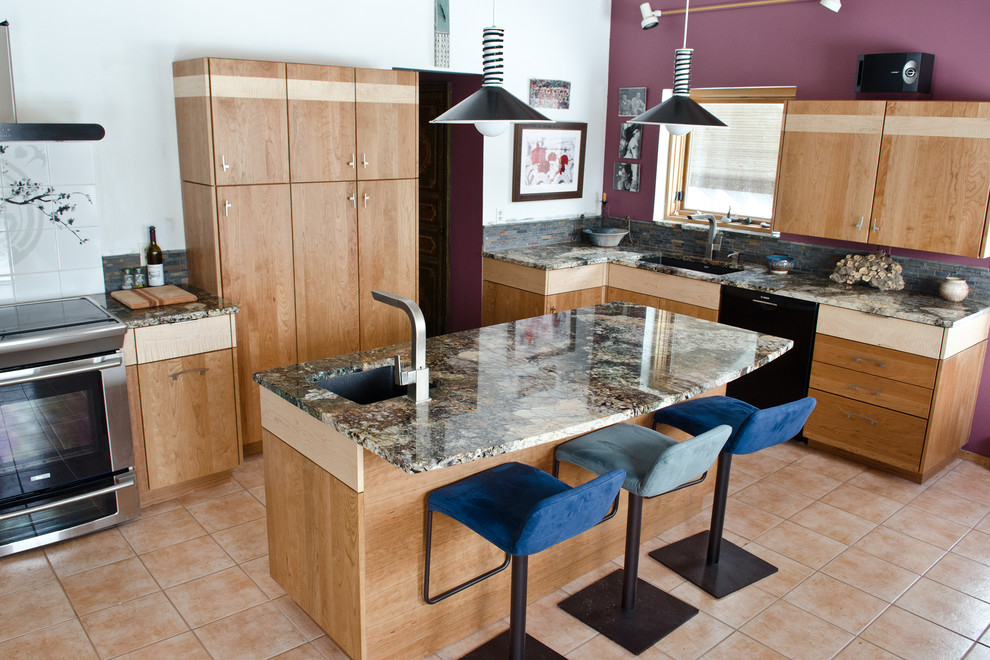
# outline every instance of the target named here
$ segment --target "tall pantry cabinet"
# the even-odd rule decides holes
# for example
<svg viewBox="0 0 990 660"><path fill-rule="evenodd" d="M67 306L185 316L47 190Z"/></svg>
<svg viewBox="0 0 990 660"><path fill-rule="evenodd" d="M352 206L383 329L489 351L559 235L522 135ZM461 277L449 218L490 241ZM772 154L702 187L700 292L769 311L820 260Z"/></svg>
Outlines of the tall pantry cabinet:
<svg viewBox="0 0 990 660"><path fill-rule="evenodd" d="M408 322L402 311L373 301L370 290L380 289L417 299L418 75L414 72L204 58L173 63L173 71L189 281L238 305L238 373L244 445L253 446L261 440L259 393L251 374L266 369L410 340Z"/></svg>

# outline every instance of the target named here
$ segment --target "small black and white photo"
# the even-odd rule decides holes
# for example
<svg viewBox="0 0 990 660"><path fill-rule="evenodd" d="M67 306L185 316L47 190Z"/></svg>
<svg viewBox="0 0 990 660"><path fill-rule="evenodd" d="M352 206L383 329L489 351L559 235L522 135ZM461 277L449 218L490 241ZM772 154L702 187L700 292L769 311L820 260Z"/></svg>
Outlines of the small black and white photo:
<svg viewBox="0 0 990 660"><path fill-rule="evenodd" d="M618 157L622 159L639 159L641 154L642 124L622 123L620 129L619 152Z"/></svg>
<svg viewBox="0 0 990 660"><path fill-rule="evenodd" d="M627 163L614 163L613 189L634 192L638 192L640 183L640 165Z"/></svg>
<svg viewBox="0 0 990 660"><path fill-rule="evenodd" d="M628 116L633 117L643 113L646 109L646 87L635 87L631 88L619 88L619 116Z"/></svg>

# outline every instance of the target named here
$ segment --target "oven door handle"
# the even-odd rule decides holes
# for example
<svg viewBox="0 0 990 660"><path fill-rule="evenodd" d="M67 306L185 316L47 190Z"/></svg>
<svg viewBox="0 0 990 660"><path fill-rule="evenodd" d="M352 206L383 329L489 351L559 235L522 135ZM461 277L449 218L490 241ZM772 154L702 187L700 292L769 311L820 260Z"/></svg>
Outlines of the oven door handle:
<svg viewBox="0 0 990 660"><path fill-rule="evenodd" d="M35 513L68 505L77 502L112 493L135 486L135 478L133 474L120 475L120 482L114 485L91 491L57 501L33 507L18 511L0 515L0 522L19 517Z"/></svg>
<svg viewBox="0 0 990 660"><path fill-rule="evenodd" d="M119 366L123 364L123 357L121 352L112 354L52 364L48 364L0 373L0 386L17 384L76 374L102 370Z"/></svg>

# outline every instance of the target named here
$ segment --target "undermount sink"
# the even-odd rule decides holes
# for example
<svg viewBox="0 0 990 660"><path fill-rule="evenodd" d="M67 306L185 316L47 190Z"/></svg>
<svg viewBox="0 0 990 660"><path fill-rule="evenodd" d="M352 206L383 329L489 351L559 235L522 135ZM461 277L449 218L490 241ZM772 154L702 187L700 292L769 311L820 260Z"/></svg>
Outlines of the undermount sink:
<svg viewBox="0 0 990 660"><path fill-rule="evenodd" d="M643 257L640 262L679 268L717 275L723 275L738 272L742 270L742 268L696 260L686 259L665 256Z"/></svg>
<svg viewBox="0 0 990 660"><path fill-rule="evenodd" d="M357 404L366 405L406 395L410 386L395 385L394 374L395 369L393 365L385 366L315 381L314 384ZM435 385L431 383L430 387L431 391Z"/></svg>

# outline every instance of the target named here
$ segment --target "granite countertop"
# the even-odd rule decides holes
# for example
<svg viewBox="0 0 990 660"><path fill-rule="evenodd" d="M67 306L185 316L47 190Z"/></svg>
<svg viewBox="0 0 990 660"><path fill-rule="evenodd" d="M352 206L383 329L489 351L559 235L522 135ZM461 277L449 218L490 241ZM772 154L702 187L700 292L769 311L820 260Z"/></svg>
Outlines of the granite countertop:
<svg viewBox="0 0 990 660"><path fill-rule="evenodd" d="M131 328L135 328L188 321L214 316L233 314L240 310L237 306L209 292L187 284L180 284L179 287L196 295L198 300L192 302L140 309L129 309L108 294L88 296L101 305L116 318Z"/></svg>
<svg viewBox="0 0 990 660"><path fill-rule="evenodd" d="M314 381L389 364L396 351L409 364L409 343L259 372L254 375L256 382L407 473L415 473L509 452L598 429L700 394L738 377L786 352L792 341L628 303L616 302L436 337L427 340L427 365L431 372L431 402L417 404L403 397L366 405L350 402L316 385Z"/></svg>
<svg viewBox="0 0 990 660"><path fill-rule="evenodd" d="M484 257L544 270L553 270L607 262L694 279L713 282L875 314L943 327L948 327L974 316L990 313L990 307L971 298L958 303L950 302L935 296L906 291L883 292L863 285L846 285L833 282L827 276L797 273L774 275L763 265L744 265L742 271L725 275L715 275L669 266L641 263L641 257L662 254L660 249L625 246L606 248L575 244L558 244L546 246L482 252Z"/></svg>

